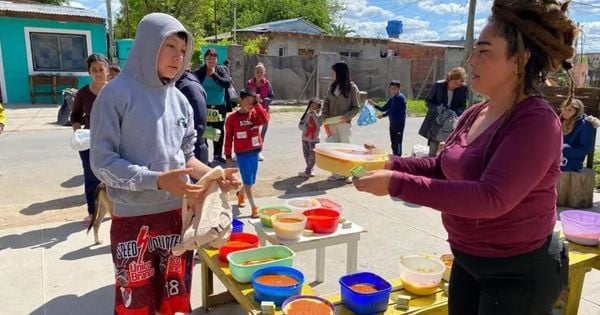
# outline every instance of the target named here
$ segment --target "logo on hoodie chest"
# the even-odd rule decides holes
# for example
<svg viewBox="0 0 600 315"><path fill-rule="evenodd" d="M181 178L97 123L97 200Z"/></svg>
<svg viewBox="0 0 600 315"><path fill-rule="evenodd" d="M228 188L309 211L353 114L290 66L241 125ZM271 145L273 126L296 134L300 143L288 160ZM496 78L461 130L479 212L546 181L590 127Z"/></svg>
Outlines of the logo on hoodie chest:
<svg viewBox="0 0 600 315"><path fill-rule="evenodd" d="M177 125L183 127L183 128L187 128L188 126L188 122L187 118L183 117L181 117L177 119Z"/></svg>

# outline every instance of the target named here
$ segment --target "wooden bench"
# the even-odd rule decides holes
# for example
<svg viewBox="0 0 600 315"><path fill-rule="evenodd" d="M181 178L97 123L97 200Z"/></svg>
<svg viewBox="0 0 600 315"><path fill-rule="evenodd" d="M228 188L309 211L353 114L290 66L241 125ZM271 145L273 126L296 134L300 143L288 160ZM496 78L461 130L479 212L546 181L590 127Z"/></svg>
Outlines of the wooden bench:
<svg viewBox="0 0 600 315"><path fill-rule="evenodd" d="M206 312L213 306L236 301L250 314L260 314L260 304L254 300L253 291L251 284L240 284L233 279L227 264L220 261L218 257L218 250L202 249L198 251L202 264L201 270L202 276L202 302ZM600 247L580 246L569 242L569 277L568 290L560 301L564 310L564 315L577 314L585 276L592 269L600 269ZM403 289L401 279L390 280L393 288L388 305L388 309L385 313L386 315L417 314L435 315L448 313L448 298L443 289L443 280L436 293L428 296L418 296L407 292ZM336 315L349 315L353 314L341 304L341 297L339 293L322 296L336 305ZM407 295L412 297L408 304L409 308L405 310L395 310L395 301L398 295ZM213 295L213 273L229 291L218 295ZM305 284L302 290L302 294L317 294L312 288ZM278 308L277 315L283 314Z"/></svg>
<svg viewBox="0 0 600 315"><path fill-rule="evenodd" d="M35 105L36 97L41 96L52 96L53 102L58 105L58 96L62 95L58 88L60 86L75 88L78 88L78 78L74 76L41 75L30 75L29 77L30 93L31 103ZM43 87L47 85L50 89L50 91L40 91L36 88Z"/></svg>
<svg viewBox="0 0 600 315"><path fill-rule="evenodd" d="M242 284L237 282L232 276L228 264L220 261L218 255L218 250L208 249L199 249L198 254L201 260L202 294L202 302L205 312L209 311L211 307L235 301L250 314L259 314L261 309L260 303L254 300L254 293L251 283ZM219 279L228 291L217 295L213 295L213 274ZM302 288L301 294L318 295L313 289L305 283Z"/></svg>

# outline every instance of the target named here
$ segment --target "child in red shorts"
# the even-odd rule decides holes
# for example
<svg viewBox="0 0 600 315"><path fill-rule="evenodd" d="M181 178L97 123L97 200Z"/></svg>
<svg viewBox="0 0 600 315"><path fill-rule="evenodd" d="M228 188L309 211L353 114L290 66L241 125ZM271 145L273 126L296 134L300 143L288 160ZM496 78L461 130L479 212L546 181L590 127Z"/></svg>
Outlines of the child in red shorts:
<svg viewBox="0 0 600 315"><path fill-rule="evenodd" d="M193 48L193 37L176 18L160 13L152 13L143 18L138 27L135 42L124 71L107 85L98 96L92 109L91 154L92 169L98 178L106 184L108 195L114 205L111 232L111 245L116 281L115 314L170 314L190 312L191 271L193 264L193 252L188 252L180 256L173 255L171 249L179 243L182 226L181 205L183 196L193 203L202 196L203 186L190 184L189 176L198 179L210 169L195 158L193 152L196 139L192 109L185 97L174 85L191 59ZM219 184L225 191L239 188L240 182L234 169L226 169L226 179Z"/></svg>

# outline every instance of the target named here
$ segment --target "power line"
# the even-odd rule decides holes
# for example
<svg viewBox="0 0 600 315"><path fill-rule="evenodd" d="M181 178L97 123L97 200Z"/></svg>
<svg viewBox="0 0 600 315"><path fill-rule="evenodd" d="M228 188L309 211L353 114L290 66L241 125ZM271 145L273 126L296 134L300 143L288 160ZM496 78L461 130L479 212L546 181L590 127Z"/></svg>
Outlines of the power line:
<svg viewBox="0 0 600 315"><path fill-rule="evenodd" d="M585 6L589 7L596 8L600 9L600 5L596 4L580 2L576 1L570 1L575 5Z"/></svg>

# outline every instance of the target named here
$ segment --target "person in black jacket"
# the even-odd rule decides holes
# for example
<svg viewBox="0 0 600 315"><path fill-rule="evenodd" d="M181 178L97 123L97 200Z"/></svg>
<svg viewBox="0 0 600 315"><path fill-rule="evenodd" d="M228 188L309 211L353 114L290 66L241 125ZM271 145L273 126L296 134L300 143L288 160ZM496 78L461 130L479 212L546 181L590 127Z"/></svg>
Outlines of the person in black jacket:
<svg viewBox="0 0 600 315"><path fill-rule="evenodd" d="M464 68L460 67L455 67L449 71L445 80L437 81L432 87L426 99L426 103L428 111L424 120L419 130L419 135L428 139L428 144L430 149L429 156L436 156L440 143L436 138L436 131L438 127L435 122L439 112L440 106L444 106L453 111L458 117L465 111L468 94L468 89L464 82L466 79L466 72Z"/></svg>
<svg viewBox="0 0 600 315"><path fill-rule="evenodd" d="M208 165L208 148L206 140L202 137L207 126L206 92L197 77L193 74L188 69L176 83L176 87L185 95L193 110L193 116L195 128L197 135L197 140L195 144L194 153L195 157L203 163Z"/></svg>
<svg viewBox="0 0 600 315"><path fill-rule="evenodd" d="M227 90L231 85L231 80L225 67L217 65L218 57L216 50L211 48L204 53L204 64L198 69L194 73L206 91L207 119L207 125L216 129L220 130L222 135L218 141L213 141L213 156L214 154L213 163L225 164L226 162L222 156L224 133L224 122L227 113L231 111L229 96Z"/></svg>

